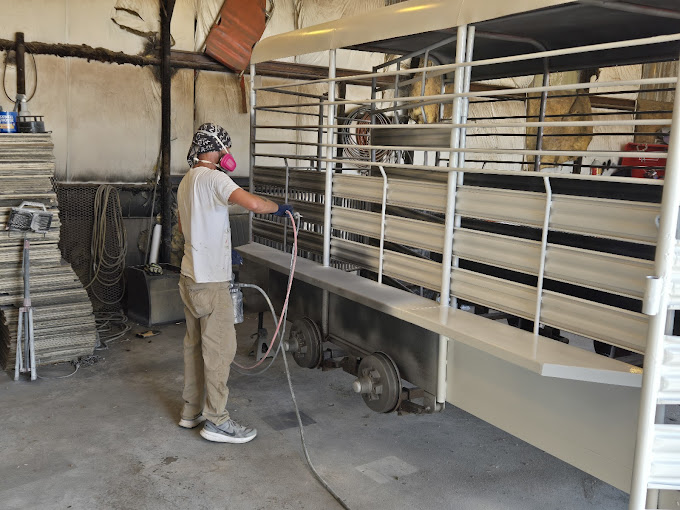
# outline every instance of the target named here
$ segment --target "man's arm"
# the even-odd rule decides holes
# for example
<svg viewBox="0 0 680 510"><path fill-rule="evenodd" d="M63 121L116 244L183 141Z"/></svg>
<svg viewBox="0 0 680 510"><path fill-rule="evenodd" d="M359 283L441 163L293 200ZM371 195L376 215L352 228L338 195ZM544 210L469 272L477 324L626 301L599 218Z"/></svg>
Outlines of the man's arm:
<svg viewBox="0 0 680 510"><path fill-rule="evenodd" d="M276 203L268 199L257 196L239 188L239 189L233 191L229 197L229 202L232 202L258 214L266 214L278 212L279 207Z"/></svg>

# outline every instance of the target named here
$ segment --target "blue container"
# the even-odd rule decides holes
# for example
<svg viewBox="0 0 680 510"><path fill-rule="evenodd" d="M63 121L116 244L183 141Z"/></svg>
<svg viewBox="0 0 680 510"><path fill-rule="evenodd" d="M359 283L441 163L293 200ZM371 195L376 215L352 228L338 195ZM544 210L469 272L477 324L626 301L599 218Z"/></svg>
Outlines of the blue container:
<svg viewBox="0 0 680 510"><path fill-rule="evenodd" d="M17 133L17 113L12 111L0 111L0 133Z"/></svg>

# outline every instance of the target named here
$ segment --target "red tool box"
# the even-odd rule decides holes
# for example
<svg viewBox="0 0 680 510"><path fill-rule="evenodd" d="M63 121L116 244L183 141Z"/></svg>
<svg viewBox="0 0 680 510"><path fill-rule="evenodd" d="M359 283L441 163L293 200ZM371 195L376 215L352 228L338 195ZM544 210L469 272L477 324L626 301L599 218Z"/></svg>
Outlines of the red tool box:
<svg viewBox="0 0 680 510"><path fill-rule="evenodd" d="M660 158L648 153L661 152L667 152L668 146L663 144L650 144L630 142L625 145L624 151L638 154L621 158L620 165L623 167L630 167L632 177L662 179L665 177L666 158Z"/></svg>

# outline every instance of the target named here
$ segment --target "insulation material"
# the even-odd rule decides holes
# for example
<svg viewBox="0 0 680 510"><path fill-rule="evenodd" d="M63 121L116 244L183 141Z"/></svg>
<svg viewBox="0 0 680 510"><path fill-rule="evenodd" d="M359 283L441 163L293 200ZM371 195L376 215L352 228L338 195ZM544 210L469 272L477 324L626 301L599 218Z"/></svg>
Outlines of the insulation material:
<svg viewBox="0 0 680 510"><path fill-rule="evenodd" d="M659 111L659 113L640 113L636 115L636 119L672 119L673 102L663 102L641 98L636 101L636 111ZM648 125L644 126L636 126L636 133L659 133L658 135L644 134L635 134L634 141L638 143L645 143L649 144L660 143L661 129L669 130L669 126L653 125Z"/></svg>
<svg viewBox="0 0 680 510"><path fill-rule="evenodd" d="M160 87L150 68L143 68L100 63L88 63L81 59L72 59L70 66L69 108L67 122L69 134L68 141L68 179L75 181L143 182L152 178L160 147L160 120L161 116ZM179 70L172 79L173 106L171 119L172 133L172 172L178 173L186 170L185 155L193 133L189 120L193 117L192 99L193 72L189 70Z"/></svg>
<svg viewBox="0 0 680 510"><path fill-rule="evenodd" d="M640 79L642 76L642 65L629 65L627 66L618 66L602 68L599 69L599 74L596 79L591 79L591 82L597 82L628 81ZM599 87L591 89L591 91L604 96L611 95L611 97L622 99L637 99L637 91L640 86L632 85L626 86L617 86ZM612 92L621 92L623 91L630 91L632 92L612 94Z"/></svg>
<svg viewBox="0 0 680 510"><path fill-rule="evenodd" d="M203 51L208 33L216 20L224 0L194 0L196 24L194 35L194 51Z"/></svg>
<svg viewBox="0 0 680 510"><path fill-rule="evenodd" d="M65 96L65 92L68 88L68 64L71 59L64 59L43 55L36 55L35 60L38 78L36 93L29 103L29 110L33 113L45 116L46 129L52 132L56 170L55 174L58 180L64 178L67 156L67 119L68 103ZM14 62L14 52L10 51L10 60L5 67L6 52L0 52L0 64L5 70L4 82L5 92L12 98L16 98L16 66ZM36 73L33 66L33 58L26 54L26 85L29 98L34 86ZM0 103L4 109L13 109L13 104L4 94L0 94Z"/></svg>
<svg viewBox="0 0 680 510"><path fill-rule="evenodd" d="M60 223L58 215L56 196L53 190L54 160L50 135L16 134L0 134L0 229L4 232L10 209L25 200L43 203L53 215L51 227L45 235L32 233L9 233L0 237L0 366L6 368L13 367L16 353L18 310L23 301L23 282L22 267L24 234L31 242L30 255L31 264L30 277L32 304L34 308L35 344L36 361L38 365L73 360L79 357L92 354L96 341L96 333L92 306L85 290L70 265L62 263L59 242Z"/></svg>
<svg viewBox="0 0 680 510"><path fill-rule="evenodd" d="M118 0L114 7L115 13L111 18L113 22L122 28L135 34L147 37L155 37L160 31L159 1L137 0Z"/></svg>
<svg viewBox="0 0 680 510"><path fill-rule="evenodd" d="M422 81L423 73L413 74L414 78L419 78L419 81L413 83L408 92L408 96L428 96L441 94L442 76L436 76L429 79L426 74L424 86ZM440 121L439 114L439 104L432 104L424 106L409 109L409 117L419 124L436 123ZM447 84L445 93L453 93L453 84ZM430 66L436 65L433 61L428 61L427 65ZM449 105L448 112L448 119L451 115L451 108ZM443 118L447 118L447 113L445 109ZM423 67L422 62L419 68Z"/></svg>
<svg viewBox="0 0 680 510"><path fill-rule="evenodd" d="M591 151L620 151L626 143L630 142L633 138L633 134L634 126L608 126L598 125L594 127L592 140L588 148ZM592 165L598 165L607 166L607 162L610 161L612 165L618 164L618 158L612 160L607 160L601 156L599 157L584 157L582 161L583 168L581 173L590 173L590 169L586 168ZM606 121L624 121L628 122L633 120L633 114L622 112L621 115L606 115ZM611 110L597 109L593 109L593 114L600 113L611 113ZM604 118L603 117L595 116L595 120ZM607 136L606 133L613 133ZM597 167L593 170L597 171Z"/></svg>
<svg viewBox="0 0 680 510"><path fill-rule="evenodd" d="M592 126L576 126L574 127L544 127L543 136L542 150L586 151L592 139L593 130ZM581 95L574 97L549 97L554 94L549 94L546 107L547 122L564 121L572 120L571 114L590 114L592 111L589 97ZM541 159L541 168L555 166L576 159L571 156L552 156L544 155ZM540 95L530 94L533 100L528 101L527 116L537 118L540 108ZM527 130L526 149L535 149L537 128L529 127ZM592 115L579 116L579 120L592 121ZM577 91L560 91L558 95L572 94ZM527 161L533 164L534 156L527 156ZM573 136L549 136L569 134ZM530 165L529 170L534 170Z"/></svg>
<svg viewBox="0 0 680 510"><path fill-rule="evenodd" d="M674 91L666 90L654 90L658 88L668 88L668 85L662 86L644 87L640 90L636 104L636 111L659 111L659 113L639 114L635 117L638 119L671 119L672 115L674 96ZM642 78L652 78L662 76L677 76L678 72L678 61L670 62L649 63L642 66ZM636 134L634 141L640 143L658 143L659 135ZM638 126L636 132L644 133L660 133L662 129L668 130L668 126Z"/></svg>
<svg viewBox="0 0 680 510"><path fill-rule="evenodd" d="M57 178L61 180L102 180L142 182L152 177L160 142L160 87L149 68L89 62L79 59L37 56L38 90L28 107L32 113L44 115L47 129L54 133ZM86 44L134 54L157 50L149 46L149 38L133 32L149 32L158 25L158 0L95 2L84 0L34 0L30 2L19 2L3 15L3 23L25 32L26 39L52 43ZM185 171L184 156L193 131L193 72L184 70L177 73L173 79L173 172ZM176 49L193 50L194 2L190 0L177 0L172 22L172 33ZM15 66L8 65L6 79L8 94L15 95ZM150 25L150 30L136 25L130 31L120 27L136 17ZM27 56L27 67L31 73L32 59ZM128 9L124 17L116 5ZM32 84L30 73L27 83L29 91ZM6 100L1 103L5 108L9 107Z"/></svg>
<svg viewBox="0 0 680 510"><path fill-rule="evenodd" d="M666 62L647 63L642 65L642 78L671 77L676 77L678 74L678 61ZM668 89L669 85L658 85L654 86L645 86L641 88L639 95L640 99L671 103L674 101L674 91L670 90L663 90L655 91L655 89Z"/></svg>
<svg viewBox="0 0 680 510"><path fill-rule="evenodd" d="M204 71L197 74L195 82L196 90L194 128L198 128L202 123L210 122L220 125L228 131L232 140L232 153L237 163L237 167L231 176L244 177L249 176L249 135L250 131L249 122L249 115L242 113L242 100L239 80L237 75ZM178 162L183 168L182 174L187 171L186 154L190 146L191 138L189 138L182 150L178 150ZM249 87L247 86L247 98L249 93ZM249 80L245 80L247 85Z"/></svg>
<svg viewBox="0 0 680 510"><path fill-rule="evenodd" d="M484 129L476 128L467 128L466 145L469 148L483 149L487 148L500 149L515 149L523 146L525 129L521 127L517 128L508 128L493 127ZM470 102L468 118L473 122L475 118L521 116L525 115L525 105L523 101L512 101L492 102L481 100ZM491 168L505 170L523 170L522 164L525 156L517 154L501 154L491 153L489 154L467 154L466 159L466 167L473 168ZM490 123L484 119L483 123ZM502 135L515 135L513 136L500 136Z"/></svg>

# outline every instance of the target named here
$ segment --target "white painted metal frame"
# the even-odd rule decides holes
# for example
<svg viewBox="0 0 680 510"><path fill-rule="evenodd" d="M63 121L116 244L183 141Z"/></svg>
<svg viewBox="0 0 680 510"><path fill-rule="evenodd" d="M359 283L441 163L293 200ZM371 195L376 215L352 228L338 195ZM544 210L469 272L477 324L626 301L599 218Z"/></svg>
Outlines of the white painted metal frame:
<svg viewBox="0 0 680 510"><path fill-rule="evenodd" d="M379 285L384 275L440 292L438 312L442 329L433 329L440 333L436 401L451 402L503 427L503 419L490 413L487 407L457 390L454 383L473 380L464 365L467 359L494 379L488 368L499 360L514 359L513 367L527 366L522 354L513 358L475 340L454 338L450 326L456 296L533 320L533 357L538 356L543 339L538 336L542 323L646 354L637 426L627 420L618 439L630 438L631 431L637 430L630 509L644 509L648 488L680 488L680 476L672 471L680 466L680 428L655 423L658 405L680 403L680 342L668 328L668 310L680 307L679 270L676 263L678 211L680 207L680 100L676 100L672 120L521 122L469 122L469 101L515 95L621 86L678 85L678 77L470 92L471 67L680 40L680 34L668 35L473 61L474 26L457 28L455 64L427 65L427 51L424 66L418 69L404 69L337 78L335 49L330 50L328 79L288 82L277 86L251 87L251 189L255 188L252 170L261 156L324 163L322 266L328 268L335 258L376 271ZM545 194L465 186L463 174L518 175L513 170L470 168L465 156L480 154L527 156L602 156L612 158L630 156L624 151L571 151L519 149L473 149L466 146L467 129L546 127L673 126L669 151L654 156L668 158L661 207L657 204L567 196L552 193L553 179L631 183L630 179L541 172ZM423 108L430 104L452 103L449 146L399 146L400 150L449 153L447 165L413 164L360 161L360 166L378 169L382 178L335 173L334 168L359 163L336 156L335 151L353 146L334 142L335 133L344 126L336 121L336 107L357 104L357 100L336 99L336 86L340 81L416 74L418 82L454 71L454 92L427 96L400 96L396 92L392 108ZM418 223L386 214L388 205L444 213L444 227L433 225L411 236L412 242L432 248L438 235L441 243L441 265L384 249L386 241L410 244L395 232ZM548 243L548 232L563 232L656 246L654 266L644 261ZM607 464L586 451L575 453L543 436L535 444L627 491L627 456ZM545 277L643 301L643 314L543 289ZM256 105L256 93L306 85L328 83L328 99L313 103ZM523 241L493 234L470 233L461 227L461 216L541 228L541 241ZM321 105L327 109L327 122L318 125L258 124L256 110L295 113L291 110ZM513 282L459 268L460 257L537 276L536 287ZM283 142L256 138L257 129L303 129L309 127L325 131L326 141ZM566 261L570 254L604 270L611 265L635 276L604 279L579 277ZM276 144L325 147L324 158L258 151L258 147ZM334 197L381 204L381 214L364 212L363 223L352 208L333 206ZM439 125L368 124L361 127L427 132ZM507 246L518 262L500 261L484 253L485 247L495 245ZM528 440L522 427L541 435L518 416L503 428ZM534 391L524 376L513 371L508 388L528 393ZM424 172L446 173L446 190L439 184L417 180ZM582 420L606 421L606 410L584 407ZM385 167L414 171L414 180L391 179ZM621 405L630 416L637 393L622 390ZM577 386L565 384L563 396L574 406L579 397ZM608 211L601 220L584 223L578 213L591 214L596 210ZM328 332L328 288L324 286L323 331ZM379 248L355 240L351 235L373 237L379 241ZM391 101L383 96L359 101L368 106ZM486 361L470 350L471 345L492 356L495 361ZM394 146L365 144L363 150L394 150ZM577 368L560 372L577 381ZM659 182L638 180L639 186L660 186ZM475 395L495 403L493 396L475 391ZM350 234L345 238L333 237L333 229ZM646 288L639 280L643 275L651 277ZM592 394L605 393L596 383ZM550 383L555 393L561 391L559 384ZM582 324L572 324L575 316L582 317ZM652 220L660 218L657 231ZM533 409L528 398L525 409ZM254 65L250 71L254 86ZM411 317L403 308L400 315Z"/></svg>

